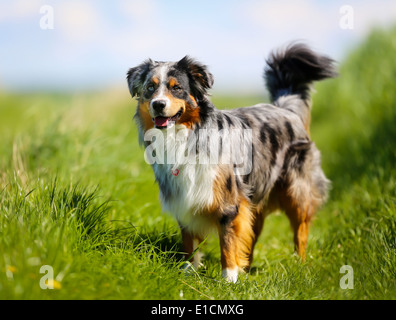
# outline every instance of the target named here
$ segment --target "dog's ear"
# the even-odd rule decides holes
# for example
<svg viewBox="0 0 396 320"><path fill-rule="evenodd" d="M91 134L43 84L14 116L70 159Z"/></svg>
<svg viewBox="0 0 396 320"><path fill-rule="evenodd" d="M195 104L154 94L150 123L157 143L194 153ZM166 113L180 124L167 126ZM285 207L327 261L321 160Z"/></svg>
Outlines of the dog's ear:
<svg viewBox="0 0 396 320"><path fill-rule="evenodd" d="M130 92L132 97L139 94L141 90L145 80L148 73L151 69L153 67L154 63L151 59L148 59L138 66L133 68L130 68L127 73L127 81L129 89Z"/></svg>
<svg viewBox="0 0 396 320"><path fill-rule="evenodd" d="M188 56L183 57L177 64L178 67L182 69L187 71L190 81L190 85L192 92L199 100L203 98L206 94L208 89L209 89L213 86L214 80L213 76L208 70L206 66L200 63Z"/></svg>

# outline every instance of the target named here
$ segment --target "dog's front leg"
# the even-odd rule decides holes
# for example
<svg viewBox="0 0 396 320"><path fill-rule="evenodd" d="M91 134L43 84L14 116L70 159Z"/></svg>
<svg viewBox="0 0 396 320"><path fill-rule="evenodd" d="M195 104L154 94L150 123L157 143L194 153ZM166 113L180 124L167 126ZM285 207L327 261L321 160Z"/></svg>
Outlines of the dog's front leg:
<svg viewBox="0 0 396 320"><path fill-rule="evenodd" d="M221 253L222 277L226 280L230 282L236 283L238 278L239 267L236 260L237 256L237 241L236 236L231 223L225 224L220 224L219 232Z"/></svg>
<svg viewBox="0 0 396 320"><path fill-rule="evenodd" d="M196 269L201 266L201 255L199 251L195 252L202 241L203 240L199 237L190 232L189 230L182 226L180 226L181 230L182 239L183 245L183 250L186 263L184 268L188 269L191 265Z"/></svg>
<svg viewBox="0 0 396 320"><path fill-rule="evenodd" d="M252 213L247 203L241 202L234 210L225 212L221 216L218 229L219 233L221 252L222 275L227 281L235 283L238 279L238 272L250 266L250 254L252 250L254 237L254 232L252 224Z"/></svg>

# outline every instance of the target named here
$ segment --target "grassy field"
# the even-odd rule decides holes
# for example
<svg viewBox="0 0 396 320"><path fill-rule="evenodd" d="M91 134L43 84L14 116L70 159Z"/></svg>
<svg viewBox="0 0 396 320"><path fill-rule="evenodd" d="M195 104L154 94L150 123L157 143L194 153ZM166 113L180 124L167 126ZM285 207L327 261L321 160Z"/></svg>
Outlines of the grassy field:
<svg viewBox="0 0 396 320"><path fill-rule="evenodd" d="M196 273L186 275L178 271L182 262L180 234L176 222L161 210L151 168L145 162L137 141L137 131L132 119L136 104L128 95L127 87L99 93L71 94L0 94L0 299L396 299L396 59L396 29L389 31L376 31L340 64L340 77L317 85L312 120L312 137L322 152L324 170L332 182L332 192L328 203L319 213L313 223L309 238L306 262L302 263L293 253L292 231L284 214L273 214L266 220L263 233L255 250L255 259L250 274L242 276L237 284L226 283L221 278L220 255L217 237L208 238L203 249L205 267ZM264 101L264 90L262 97L212 97L218 108L238 107ZM340 267L350 265L354 272L354 289L340 289ZM53 290L42 290L39 280L46 274L39 271L43 265L51 266L54 273Z"/></svg>

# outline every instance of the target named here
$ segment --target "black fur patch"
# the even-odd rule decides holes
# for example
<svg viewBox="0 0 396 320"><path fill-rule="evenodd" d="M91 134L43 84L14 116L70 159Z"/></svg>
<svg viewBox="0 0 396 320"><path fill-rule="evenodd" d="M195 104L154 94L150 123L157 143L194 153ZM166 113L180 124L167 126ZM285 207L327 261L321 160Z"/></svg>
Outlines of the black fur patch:
<svg viewBox="0 0 396 320"><path fill-rule="evenodd" d="M263 129L263 127L260 131L260 140L264 145L266 142L267 138L266 133Z"/></svg>
<svg viewBox="0 0 396 320"><path fill-rule="evenodd" d="M243 128L246 129L250 128L250 122L247 116L243 115L239 115L240 120L241 118L241 123Z"/></svg>
<svg viewBox="0 0 396 320"><path fill-rule="evenodd" d="M188 56L186 56L176 64L175 69L186 73L189 79L189 83L190 89L197 101L201 101L205 97L207 90L211 88L214 82L213 75L208 71L206 66L202 64Z"/></svg>
<svg viewBox="0 0 396 320"><path fill-rule="evenodd" d="M288 121L286 121L285 124L285 126L287 130L290 140L291 141L293 141L295 137L295 135L292 127L290 122Z"/></svg>
<svg viewBox="0 0 396 320"><path fill-rule="evenodd" d="M197 103L199 103L199 105L200 111L199 111L201 123L203 124L213 115L215 108L214 106L208 99L204 98L203 100L199 101L197 99Z"/></svg>
<svg viewBox="0 0 396 320"><path fill-rule="evenodd" d="M224 118L225 118L227 122L230 127L233 126L233 122L231 118L226 114L224 114Z"/></svg>
<svg viewBox="0 0 396 320"><path fill-rule="evenodd" d="M271 97L271 101L275 101L280 96L287 94L299 94L304 101L309 98L310 83L314 81L335 77L337 74L334 67L334 60L326 56L317 54L305 45L300 43L289 45L286 49L271 54L267 61L267 66L264 72L264 77Z"/></svg>
<svg viewBox="0 0 396 320"><path fill-rule="evenodd" d="M219 131L223 129L224 125L223 127L223 122L221 118L219 117L218 116L217 123Z"/></svg>
<svg viewBox="0 0 396 320"><path fill-rule="evenodd" d="M301 170L304 164L306 157L308 149L304 149L300 151L298 155L297 162L297 166L299 170Z"/></svg>
<svg viewBox="0 0 396 320"><path fill-rule="evenodd" d="M311 141L307 140L306 141L302 140L292 144L286 152L284 164L282 170L285 174L289 166L292 168L296 169L300 172L301 172L308 152L311 146Z"/></svg>
<svg viewBox="0 0 396 320"><path fill-rule="evenodd" d="M267 133L269 137L270 146L271 150L271 165L274 166L276 161L276 155L278 151L280 146L277 137L278 133L275 129L268 125L268 123L264 123L261 130L263 133L263 131Z"/></svg>
<svg viewBox="0 0 396 320"><path fill-rule="evenodd" d="M239 211L239 207L237 204L235 207L231 209L224 212L221 217L219 223L220 221L220 225L225 226L229 224L234 220L237 215Z"/></svg>
<svg viewBox="0 0 396 320"><path fill-rule="evenodd" d="M231 192L232 188L232 181L231 176L229 176L226 181L226 187L229 192Z"/></svg>

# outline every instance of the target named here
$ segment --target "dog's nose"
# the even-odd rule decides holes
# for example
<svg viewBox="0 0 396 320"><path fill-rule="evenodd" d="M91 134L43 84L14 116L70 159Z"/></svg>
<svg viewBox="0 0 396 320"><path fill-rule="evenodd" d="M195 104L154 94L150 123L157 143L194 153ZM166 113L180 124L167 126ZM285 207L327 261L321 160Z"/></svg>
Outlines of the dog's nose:
<svg viewBox="0 0 396 320"><path fill-rule="evenodd" d="M156 100L152 102L152 106L155 111L159 112L163 111L163 110L166 106L166 101L164 100Z"/></svg>

